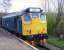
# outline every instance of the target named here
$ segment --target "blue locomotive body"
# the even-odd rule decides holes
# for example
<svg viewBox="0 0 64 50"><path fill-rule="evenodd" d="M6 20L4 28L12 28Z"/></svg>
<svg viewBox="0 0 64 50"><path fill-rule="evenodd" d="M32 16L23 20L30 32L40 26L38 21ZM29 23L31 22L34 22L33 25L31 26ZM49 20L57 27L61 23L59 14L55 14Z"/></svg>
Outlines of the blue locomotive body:
<svg viewBox="0 0 64 50"><path fill-rule="evenodd" d="M13 32L17 33L17 34L22 32L22 27L21 29L22 25L21 27L22 24L20 19L20 15L22 14L10 13L12 14L9 14L5 16L2 17L2 27L3 27Z"/></svg>

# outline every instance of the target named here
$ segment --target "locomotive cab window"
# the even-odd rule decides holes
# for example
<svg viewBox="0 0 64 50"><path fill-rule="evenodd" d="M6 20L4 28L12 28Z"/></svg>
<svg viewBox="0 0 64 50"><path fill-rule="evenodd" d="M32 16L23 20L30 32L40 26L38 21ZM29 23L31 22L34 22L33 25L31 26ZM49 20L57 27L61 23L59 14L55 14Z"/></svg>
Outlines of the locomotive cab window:
<svg viewBox="0 0 64 50"><path fill-rule="evenodd" d="M25 15L24 17L24 21L28 22L29 20L30 22L31 18L29 15Z"/></svg>
<svg viewBox="0 0 64 50"><path fill-rule="evenodd" d="M40 18L42 21L46 21L46 15L41 15Z"/></svg>
<svg viewBox="0 0 64 50"><path fill-rule="evenodd" d="M39 18L40 14L41 13L32 13L32 18Z"/></svg>

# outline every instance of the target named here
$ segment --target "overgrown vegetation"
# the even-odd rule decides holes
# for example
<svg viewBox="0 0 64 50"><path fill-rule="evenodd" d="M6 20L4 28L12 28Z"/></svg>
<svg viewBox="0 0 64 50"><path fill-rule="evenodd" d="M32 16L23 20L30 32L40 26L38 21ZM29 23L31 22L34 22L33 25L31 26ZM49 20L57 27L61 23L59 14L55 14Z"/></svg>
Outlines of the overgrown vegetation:
<svg viewBox="0 0 64 50"><path fill-rule="evenodd" d="M53 45L61 48L64 49L64 40L59 40L59 38L51 36L50 35L47 41L48 43L53 44Z"/></svg>
<svg viewBox="0 0 64 50"><path fill-rule="evenodd" d="M62 16L58 17L57 14L58 13L53 13L49 12L48 14L47 12L47 16L48 28L48 34L50 35L47 41L49 41L47 42L61 48L64 48L64 16ZM58 19L59 19L59 20L58 21Z"/></svg>
<svg viewBox="0 0 64 50"><path fill-rule="evenodd" d="M64 38L64 17L62 16L61 16L59 21L56 20L60 17L57 16L57 13L53 13L49 12L48 14L47 12L47 16L48 26L48 34L53 35L57 37L60 37L60 39L62 35L63 37L61 38Z"/></svg>
<svg viewBox="0 0 64 50"><path fill-rule="evenodd" d="M48 34L50 34L53 35L51 34L55 35L55 31L56 21L57 14L55 13L53 13L49 12L48 14L47 12L47 16L48 28Z"/></svg>

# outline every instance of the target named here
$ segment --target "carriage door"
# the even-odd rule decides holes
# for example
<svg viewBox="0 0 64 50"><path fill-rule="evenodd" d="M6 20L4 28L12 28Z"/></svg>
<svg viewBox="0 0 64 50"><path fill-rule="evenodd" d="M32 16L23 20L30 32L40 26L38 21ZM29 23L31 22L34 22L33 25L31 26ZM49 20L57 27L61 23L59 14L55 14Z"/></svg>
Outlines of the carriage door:
<svg viewBox="0 0 64 50"><path fill-rule="evenodd" d="M29 14L24 14L22 18L22 34L25 35L30 35L30 30L31 32L30 26L31 22L31 18Z"/></svg>

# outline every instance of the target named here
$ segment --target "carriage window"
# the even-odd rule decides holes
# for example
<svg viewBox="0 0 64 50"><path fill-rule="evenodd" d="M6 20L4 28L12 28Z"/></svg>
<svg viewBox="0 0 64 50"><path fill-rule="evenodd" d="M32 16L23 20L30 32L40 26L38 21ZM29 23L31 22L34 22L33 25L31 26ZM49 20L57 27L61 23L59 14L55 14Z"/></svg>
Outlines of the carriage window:
<svg viewBox="0 0 64 50"><path fill-rule="evenodd" d="M30 16L26 15L24 17L24 21L30 21L31 20Z"/></svg>
<svg viewBox="0 0 64 50"><path fill-rule="evenodd" d="M46 19L46 16L45 15L41 15L40 19L43 21L47 20Z"/></svg>

